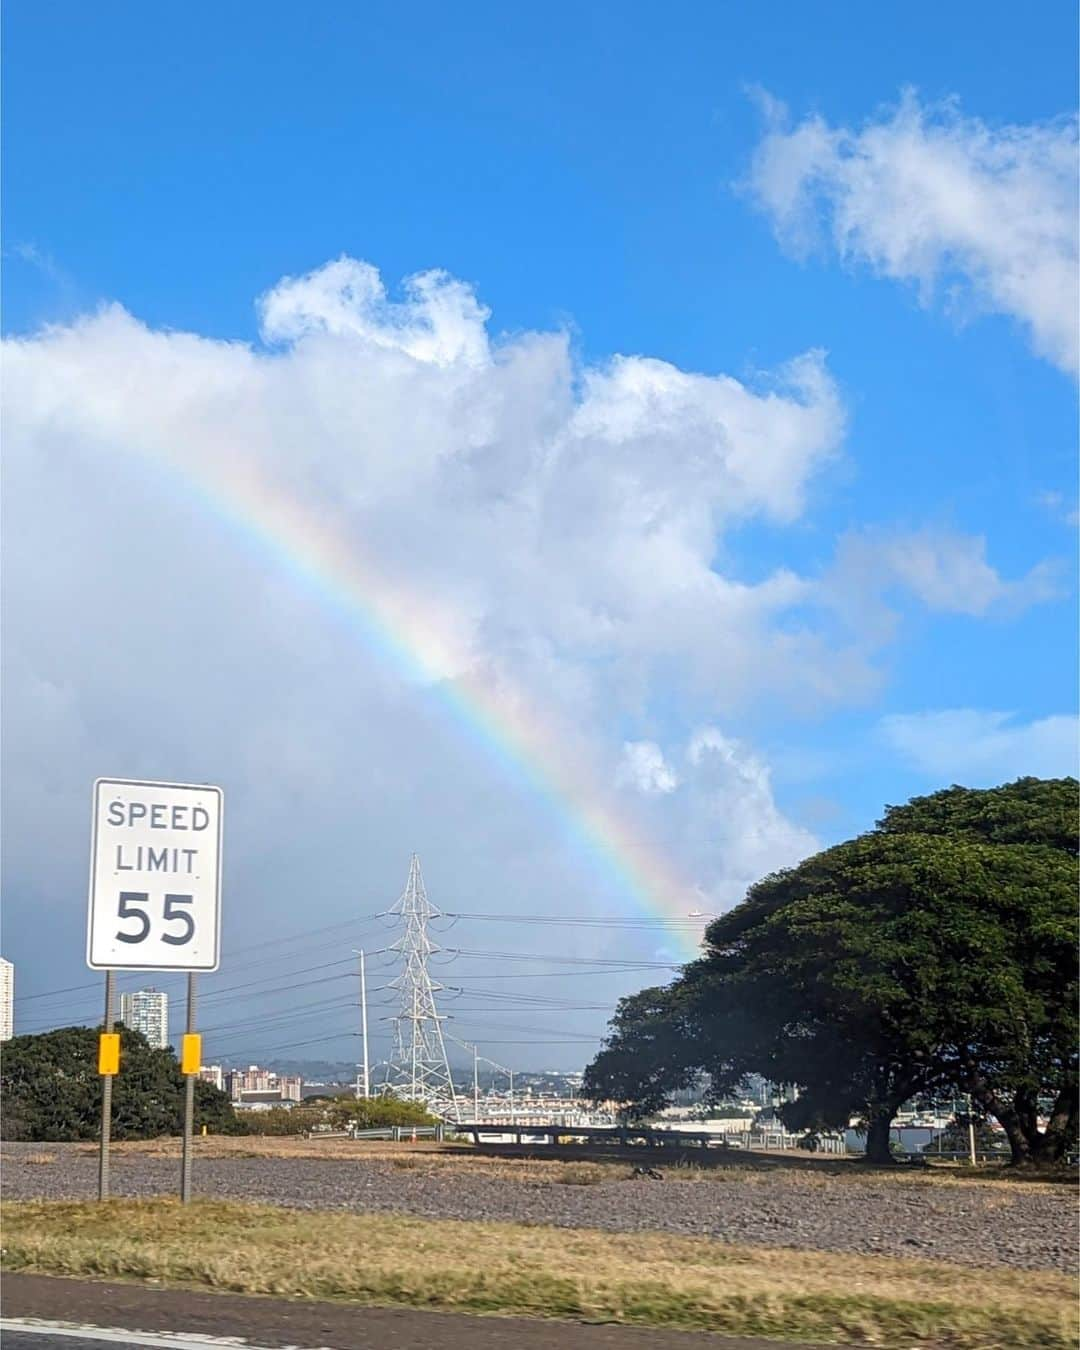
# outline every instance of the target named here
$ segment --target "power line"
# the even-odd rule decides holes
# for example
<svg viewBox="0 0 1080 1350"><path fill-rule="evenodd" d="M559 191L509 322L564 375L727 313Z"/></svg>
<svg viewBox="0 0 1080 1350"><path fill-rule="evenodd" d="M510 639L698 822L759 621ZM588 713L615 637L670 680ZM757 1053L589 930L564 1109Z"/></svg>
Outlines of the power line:
<svg viewBox="0 0 1080 1350"><path fill-rule="evenodd" d="M574 1039L525 1039L513 1040L484 1038L484 1045L578 1045L584 1043L580 1040ZM592 1038L597 1041L602 1037Z"/></svg>
<svg viewBox="0 0 1080 1350"><path fill-rule="evenodd" d="M385 916L385 911L367 915L300 933L267 940L234 949L234 954L243 954L284 943L290 943L290 950L279 957L260 958L255 961L236 965L230 960L229 968L230 972L272 964L277 961L291 959L295 954L295 945L328 932L359 927ZM99 979L82 984L15 997L15 1004L60 996L69 993L100 989ZM137 983L146 978L148 973L136 972L124 977ZM167 975L157 977L160 983L182 982L182 978ZM222 973L218 971L204 975L203 979L213 979ZM339 943L326 943L325 948L338 947Z"/></svg>
<svg viewBox="0 0 1080 1350"><path fill-rule="evenodd" d="M702 926L698 921L690 919L661 920L619 916L610 917L503 914L458 911L444 911L444 916L459 920L486 920L499 922L592 927L661 930L695 930Z"/></svg>
<svg viewBox="0 0 1080 1350"><path fill-rule="evenodd" d="M624 966L634 970L654 969L677 970L682 968L681 963L646 961L631 961L627 959L611 959L592 957L571 957L547 954L504 952L486 950L448 947L443 951L468 959L484 958L517 962L541 962L553 964L598 965L602 967L614 965Z"/></svg>
<svg viewBox="0 0 1080 1350"><path fill-rule="evenodd" d="M641 967L631 966L579 970L578 969L559 971L522 971L483 973L473 973L471 979L488 981L493 980L534 980L544 978L565 978L578 979L630 973L637 973Z"/></svg>

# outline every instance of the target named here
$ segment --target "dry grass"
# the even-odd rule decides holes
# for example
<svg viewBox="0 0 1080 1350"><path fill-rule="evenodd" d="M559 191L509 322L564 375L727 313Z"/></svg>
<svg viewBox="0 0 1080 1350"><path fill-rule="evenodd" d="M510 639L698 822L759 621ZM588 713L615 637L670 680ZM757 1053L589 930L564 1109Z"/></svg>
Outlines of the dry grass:
<svg viewBox="0 0 1080 1350"><path fill-rule="evenodd" d="M1061 1350L1076 1345L1075 1283L1065 1276L1042 1272L964 1269L944 1264L732 1246L703 1239L365 1215L296 1213L271 1207L202 1201L185 1208L171 1201L29 1202L4 1206L4 1268L83 1277L152 1279L175 1285L236 1292L481 1312L535 1315L886 1346L897 1349L931 1343L959 1350Z"/></svg>
<svg viewBox="0 0 1080 1350"><path fill-rule="evenodd" d="M625 1179L632 1173L633 1163L625 1160L565 1158L509 1157L478 1151L468 1145L423 1140L417 1143L292 1136L208 1136L195 1139L196 1158L278 1158L391 1162L395 1167L427 1173L455 1170L512 1180L588 1184ZM948 1163L930 1165L924 1168L868 1169L853 1159L814 1160L799 1156L768 1156L746 1153L705 1167L650 1155L641 1160L661 1169L668 1180L753 1183L771 1181L782 1175L785 1185L818 1189L832 1188L837 1182L868 1186L953 1187L957 1185L1041 1191L1048 1186L1077 1185L1076 1169L1059 1169L1042 1174L1015 1171L1001 1167L972 1168ZM114 1153L180 1158L180 1139L114 1142ZM75 1145L79 1153L96 1154L97 1144Z"/></svg>
<svg viewBox="0 0 1080 1350"><path fill-rule="evenodd" d="M21 1160L24 1164L39 1166L54 1164L57 1160L57 1154L36 1153L22 1157Z"/></svg>

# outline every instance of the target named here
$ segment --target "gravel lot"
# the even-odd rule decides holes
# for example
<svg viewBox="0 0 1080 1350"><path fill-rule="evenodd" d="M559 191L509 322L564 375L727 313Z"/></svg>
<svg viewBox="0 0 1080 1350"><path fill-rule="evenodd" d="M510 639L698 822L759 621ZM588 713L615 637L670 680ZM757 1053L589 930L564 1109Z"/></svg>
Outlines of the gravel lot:
<svg viewBox="0 0 1080 1350"><path fill-rule="evenodd" d="M737 1168L691 1180L614 1179L585 1185L484 1175L468 1166L433 1166L420 1159L393 1159L195 1158L195 1193L207 1197L266 1202L293 1207L400 1213L433 1218L508 1221L625 1231L654 1230L759 1245L929 1258L965 1264L1076 1271L1076 1195L1067 1188L934 1181L920 1178L822 1177L795 1170L740 1174ZM2 1148L2 1191L6 1199L82 1199L96 1196L97 1155L66 1144L8 1144ZM179 1168L175 1158L116 1152L112 1164L112 1192L120 1197L176 1194Z"/></svg>

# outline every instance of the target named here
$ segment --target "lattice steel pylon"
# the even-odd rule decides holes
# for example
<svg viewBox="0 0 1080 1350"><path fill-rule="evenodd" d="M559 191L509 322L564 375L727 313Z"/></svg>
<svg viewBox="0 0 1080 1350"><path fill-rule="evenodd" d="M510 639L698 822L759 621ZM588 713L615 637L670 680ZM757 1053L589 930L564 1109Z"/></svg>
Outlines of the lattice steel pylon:
<svg viewBox="0 0 1080 1350"><path fill-rule="evenodd" d="M400 916L404 933L390 948L401 954L402 970L389 984L399 992L399 1009L393 1020L393 1046L385 1077L385 1085L403 1098L424 1103L432 1113L451 1119L458 1119L458 1104L448 1062L442 1028L443 1017L437 1011L435 996L443 987L431 978L428 966L429 956L441 949L429 938L428 923L440 913L428 900L417 855L413 854L406 889L389 912Z"/></svg>

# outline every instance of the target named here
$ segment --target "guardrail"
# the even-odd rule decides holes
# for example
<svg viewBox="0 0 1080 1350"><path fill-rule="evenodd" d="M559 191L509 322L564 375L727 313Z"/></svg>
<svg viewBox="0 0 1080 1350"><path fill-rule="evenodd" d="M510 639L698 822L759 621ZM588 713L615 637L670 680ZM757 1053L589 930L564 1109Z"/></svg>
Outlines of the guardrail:
<svg viewBox="0 0 1080 1350"><path fill-rule="evenodd" d="M791 1150L798 1148L803 1137L772 1132L727 1132L674 1130L645 1126L582 1127L559 1124L528 1124L486 1123L460 1123L453 1127L458 1134L469 1136L476 1145L498 1143L510 1136L516 1146L533 1145L556 1147L562 1142L590 1145L612 1144L621 1147L641 1146L658 1149L709 1149L718 1151L726 1149ZM844 1154L846 1150L843 1138L819 1137L816 1152L827 1154Z"/></svg>
<svg viewBox="0 0 1080 1350"><path fill-rule="evenodd" d="M430 1126L398 1126L340 1131L310 1131L307 1137L314 1139L344 1138L409 1142L430 1139L440 1142L455 1137L470 1137L475 1145L496 1144L509 1134L517 1147L532 1145L558 1147L560 1143L589 1144L615 1143L624 1147L635 1145L671 1149L687 1146L713 1150L808 1151L824 1155L843 1156L850 1154L843 1137L817 1136L816 1148L806 1149L805 1136L769 1131L691 1131L629 1126L580 1127L561 1124L509 1124L504 1122L446 1123ZM904 1150L896 1157L911 1162L929 1162L935 1159L969 1160L968 1150ZM1008 1152L977 1149L977 1162L1008 1162ZM1079 1160L1074 1153L1065 1158L1069 1165Z"/></svg>
<svg viewBox="0 0 1080 1350"><path fill-rule="evenodd" d="M971 1155L967 1149L955 1150L920 1149L914 1150L902 1149L893 1156L912 1161L952 1160L962 1162L969 1162ZM980 1148L975 1151L976 1162L1000 1162L1005 1163L1010 1160L1009 1150L992 1150Z"/></svg>
<svg viewBox="0 0 1080 1350"><path fill-rule="evenodd" d="M440 1142L445 1138L448 1128L442 1124L432 1126L398 1126L353 1130L349 1132L349 1137L356 1139L389 1140L396 1141L415 1141L421 1139L433 1139ZM457 1127L448 1127L453 1130Z"/></svg>

